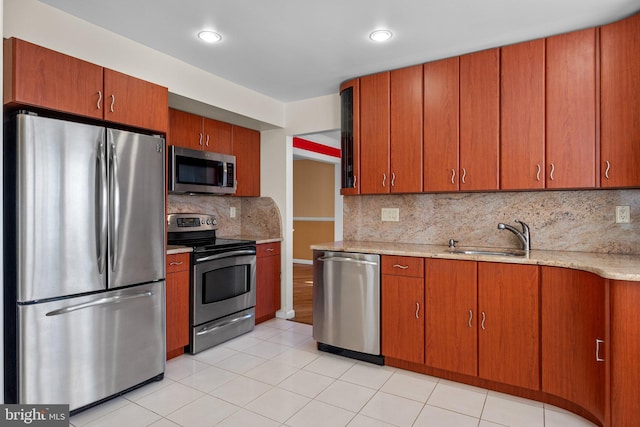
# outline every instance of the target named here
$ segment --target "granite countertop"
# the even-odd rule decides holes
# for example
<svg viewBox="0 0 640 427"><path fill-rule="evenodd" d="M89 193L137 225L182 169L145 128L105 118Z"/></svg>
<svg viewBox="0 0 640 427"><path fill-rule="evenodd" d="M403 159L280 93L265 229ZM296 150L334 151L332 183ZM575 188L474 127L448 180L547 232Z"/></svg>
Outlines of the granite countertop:
<svg viewBox="0 0 640 427"><path fill-rule="evenodd" d="M579 252L532 250L525 257L469 254L456 254L449 252L449 248L444 245L436 245L401 243L350 241L339 241L312 245L310 249L366 253L433 258L452 259L538 265L568 268L591 272L607 279L631 281L640 281L640 255L631 255ZM503 248L482 248L489 250L506 250ZM458 247L455 249L479 249L467 247Z"/></svg>
<svg viewBox="0 0 640 427"><path fill-rule="evenodd" d="M167 248L167 252L166 250L167 255L183 253L189 253L193 251L193 248L188 246L176 245L168 245Z"/></svg>

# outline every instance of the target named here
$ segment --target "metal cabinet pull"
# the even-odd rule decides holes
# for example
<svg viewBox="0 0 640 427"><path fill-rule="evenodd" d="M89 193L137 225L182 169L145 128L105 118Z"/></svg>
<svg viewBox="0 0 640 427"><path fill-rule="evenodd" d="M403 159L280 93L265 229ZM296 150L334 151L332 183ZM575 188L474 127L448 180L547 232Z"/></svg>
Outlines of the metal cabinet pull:
<svg viewBox="0 0 640 427"><path fill-rule="evenodd" d="M111 96L111 100L110 111L111 112L113 113L114 111L115 97L116 96L112 94Z"/></svg>
<svg viewBox="0 0 640 427"><path fill-rule="evenodd" d="M357 176L354 175L353 188L357 188Z"/></svg>
<svg viewBox="0 0 640 427"><path fill-rule="evenodd" d="M382 186L385 187L386 187L386 182L387 176L386 178L386 173L383 173L383 179Z"/></svg>
<svg viewBox="0 0 640 427"><path fill-rule="evenodd" d="M269 252L273 252L274 250L274 248L267 248L266 251Z"/></svg>
<svg viewBox="0 0 640 427"><path fill-rule="evenodd" d="M416 311L415 313L416 319L419 319L419 312L420 306L418 302L416 302Z"/></svg>
<svg viewBox="0 0 640 427"><path fill-rule="evenodd" d="M97 109L99 110L101 109L102 93L103 92L99 91L98 92Z"/></svg>
<svg viewBox="0 0 640 427"><path fill-rule="evenodd" d="M554 163L551 163L550 179L553 180L554 180L554 175L555 167Z"/></svg>
<svg viewBox="0 0 640 427"><path fill-rule="evenodd" d="M451 183L454 184L455 184L455 169L452 169Z"/></svg>
<svg viewBox="0 0 640 427"><path fill-rule="evenodd" d="M606 165L605 176L606 179L609 179L610 163L609 161L605 161Z"/></svg>
<svg viewBox="0 0 640 427"><path fill-rule="evenodd" d="M597 362L604 362L604 359L599 357L600 349L600 344L604 344L604 340L596 339L595 342L596 340L595 358Z"/></svg>
<svg viewBox="0 0 640 427"><path fill-rule="evenodd" d="M203 144L203 133L200 133L199 136L199 145L202 146Z"/></svg>
<svg viewBox="0 0 640 427"><path fill-rule="evenodd" d="M484 311L482 313L482 317L481 326L482 330L485 330L486 329L485 326L486 315Z"/></svg>
<svg viewBox="0 0 640 427"><path fill-rule="evenodd" d="M208 148L209 145L210 137L211 136L207 134L206 136L206 140L205 144Z"/></svg>
<svg viewBox="0 0 640 427"><path fill-rule="evenodd" d="M473 313L471 309L469 311L469 317L468 324L469 328L472 328L472 323Z"/></svg>
<svg viewBox="0 0 640 427"><path fill-rule="evenodd" d="M392 172L391 187L394 187L395 185L395 177L396 179L395 173Z"/></svg>
<svg viewBox="0 0 640 427"><path fill-rule="evenodd" d="M541 167L540 164L537 164L536 167L537 167L536 178L537 181L541 181L540 180Z"/></svg>
<svg viewBox="0 0 640 427"><path fill-rule="evenodd" d="M466 183L465 178L466 178L466 174L467 174L466 168L463 168L463 170L462 179L461 179L463 184Z"/></svg>
<svg viewBox="0 0 640 427"><path fill-rule="evenodd" d="M394 268L407 269L410 267L407 265L394 264L393 266Z"/></svg>
<svg viewBox="0 0 640 427"><path fill-rule="evenodd" d="M184 263L181 261L179 262L175 261L174 262L170 262L170 265L181 265Z"/></svg>

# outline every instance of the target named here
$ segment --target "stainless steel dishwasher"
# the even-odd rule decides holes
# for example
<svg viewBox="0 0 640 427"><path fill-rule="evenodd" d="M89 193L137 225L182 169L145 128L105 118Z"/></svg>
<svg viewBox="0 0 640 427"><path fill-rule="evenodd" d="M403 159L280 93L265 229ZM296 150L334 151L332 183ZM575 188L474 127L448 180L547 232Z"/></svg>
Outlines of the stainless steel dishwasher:
<svg viewBox="0 0 640 427"><path fill-rule="evenodd" d="M379 364L384 363L380 348L380 256L375 254L366 254L346 252L316 251L314 253L313 322L313 337L318 343L318 349Z"/></svg>

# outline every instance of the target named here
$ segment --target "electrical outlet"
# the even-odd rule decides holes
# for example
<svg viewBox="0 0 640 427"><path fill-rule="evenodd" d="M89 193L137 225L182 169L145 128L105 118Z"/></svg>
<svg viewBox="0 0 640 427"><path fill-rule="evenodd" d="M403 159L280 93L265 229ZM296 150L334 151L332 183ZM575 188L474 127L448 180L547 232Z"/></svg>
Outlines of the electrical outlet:
<svg viewBox="0 0 640 427"><path fill-rule="evenodd" d="M235 218L236 216L236 208L234 207L230 207L230 218Z"/></svg>
<svg viewBox="0 0 640 427"><path fill-rule="evenodd" d="M630 223L630 207L628 206L616 206L616 223Z"/></svg>
<svg viewBox="0 0 640 427"><path fill-rule="evenodd" d="M399 222L399 208L382 208L381 211L381 219L382 221L386 221Z"/></svg>

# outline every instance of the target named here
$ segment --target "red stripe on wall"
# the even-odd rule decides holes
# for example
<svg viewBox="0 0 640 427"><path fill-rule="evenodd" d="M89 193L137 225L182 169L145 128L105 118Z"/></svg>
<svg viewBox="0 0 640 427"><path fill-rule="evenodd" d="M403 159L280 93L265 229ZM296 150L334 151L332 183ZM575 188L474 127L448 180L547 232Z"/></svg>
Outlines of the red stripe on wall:
<svg viewBox="0 0 640 427"><path fill-rule="evenodd" d="M341 150L337 148L331 147L321 144L306 140L298 137L293 137L293 147L317 153L334 157L341 158Z"/></svg>

